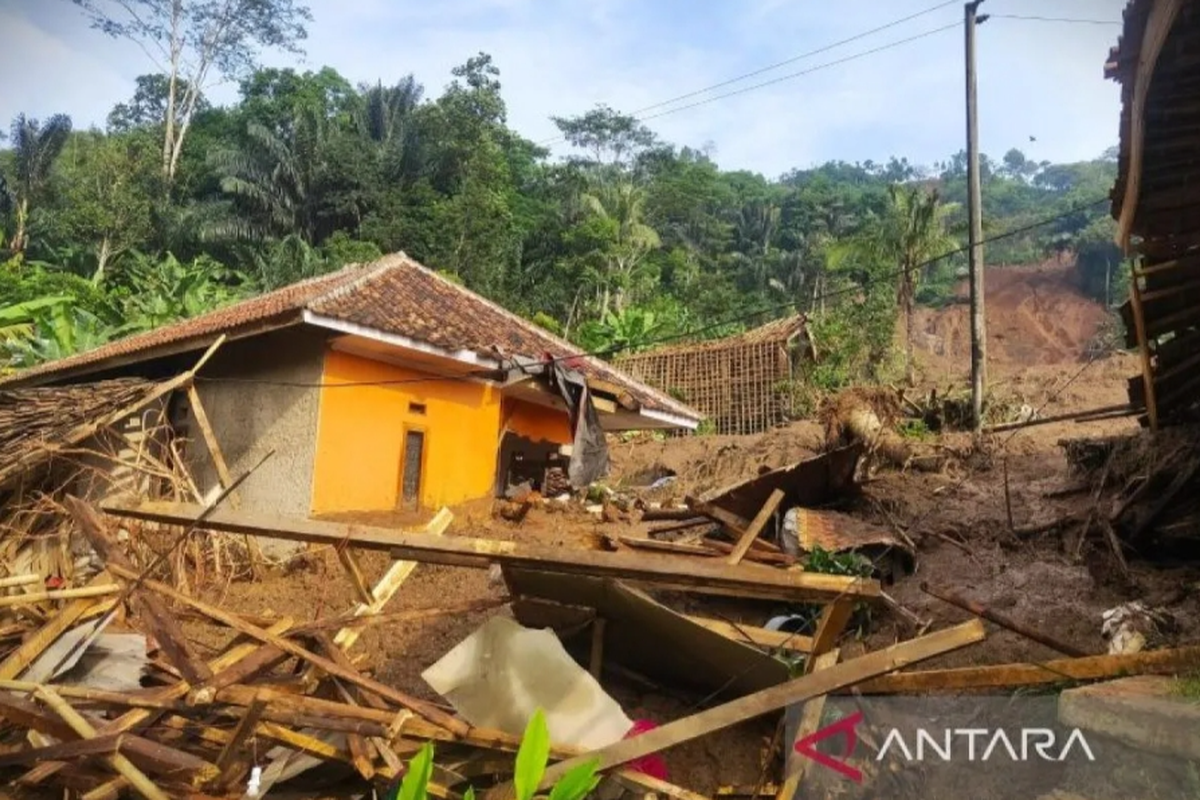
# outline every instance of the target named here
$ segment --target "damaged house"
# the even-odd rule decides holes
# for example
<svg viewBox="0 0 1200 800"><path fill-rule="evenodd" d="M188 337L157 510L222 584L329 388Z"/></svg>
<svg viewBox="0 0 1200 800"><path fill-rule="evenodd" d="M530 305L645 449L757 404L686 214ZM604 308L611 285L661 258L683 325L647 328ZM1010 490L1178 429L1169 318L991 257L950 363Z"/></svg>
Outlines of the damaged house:
<svg viewBox="0 0 1200 800"><path fill-rule="evenodd" d="M705 342L672 345L644 352L618 356L616 364L631 375L665 391L691 405L711 420L717 433L744 434L760 433L786 421L791 413L791 386L800 375L804 362L815 359L815 352L805 317L797 314L770 322L741 334Z"/></svg>
<svg viewBox="0 0 1200 800"><path fill-rule="evenodd" d="M570 344L397 253L367 265L355 265L183 321L19 373L0 383L0 390L76 385L120 378L164 380L192 368L201 353L223 335L225 340L195 377L195 392L174 392L167 410L171 428L190 443L184 457L202 492L214 492L222 481L205 448L206 428L220 445L229 474L240 474L271 452L271 456L239 490L243 507L300 516L346 511L435 508L493 495L509 485L528 481L538 489L548 476L563 484L569 465L576 482L593 476L602 463L570 456L581 442L594 448L600 432L636 429L695 429L702 416L685 405L574 349Z"/></svg>

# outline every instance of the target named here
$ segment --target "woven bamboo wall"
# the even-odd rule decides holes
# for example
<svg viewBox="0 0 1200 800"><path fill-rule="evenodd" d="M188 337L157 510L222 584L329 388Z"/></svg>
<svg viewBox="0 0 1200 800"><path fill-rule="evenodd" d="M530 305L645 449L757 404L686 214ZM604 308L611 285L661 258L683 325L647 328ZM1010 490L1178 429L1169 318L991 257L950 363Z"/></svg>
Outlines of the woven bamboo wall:
<svg viewBox="0 0 1200 800"><path fill-rule="evenodd" d="M788 394L782 385L791 378L791 366L785 340L732 344L728 346L673 350L668 352L638 354L619 359L618 366L625 372L680 399L712 420L718 433L746 434L762 432L786 420L788 410Z"/></svg>

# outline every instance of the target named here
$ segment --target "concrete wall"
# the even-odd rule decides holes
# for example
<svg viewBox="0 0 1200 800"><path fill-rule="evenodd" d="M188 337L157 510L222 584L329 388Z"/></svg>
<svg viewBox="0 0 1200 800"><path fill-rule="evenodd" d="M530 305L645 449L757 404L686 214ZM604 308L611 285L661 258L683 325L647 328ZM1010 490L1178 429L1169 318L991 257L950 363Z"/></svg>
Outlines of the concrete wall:
<svg viewBox="0 0 1200 800"><path fill-rule="evenodd" d="M237 489L243 509L307 517L310 511L319 401L325 339L322 333L303 328L293 328L224 344L203 371L196 387L234 479L253 466L272 448L276 452ZM185 399L173 414L176 430L188 437L187 463L201 492L210 492L218 483L216 468ZM289 386L266 382L298 383L312 386Z"/></svg>
<svg viewBox="0 0 1200 800"><path fill-rule="evenodd" d="M439 380L431 374L333 350L327 353L320 416L319 448L312 506L314 513L368 510L391 510L404 506L402 485L409 435L420 433L423 439L420 463L419 507L427 510L490 496L494 488L502 401L498 389L485 384L458 380Z"/></svg>

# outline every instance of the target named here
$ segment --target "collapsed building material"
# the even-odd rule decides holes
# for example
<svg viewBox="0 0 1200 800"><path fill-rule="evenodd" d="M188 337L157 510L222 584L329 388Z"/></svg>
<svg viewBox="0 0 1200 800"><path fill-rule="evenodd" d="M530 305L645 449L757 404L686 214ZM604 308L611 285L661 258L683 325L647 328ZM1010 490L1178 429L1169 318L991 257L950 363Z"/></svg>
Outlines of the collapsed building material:
<svg viewBox="0 0 1200 800"><path fill-rule="evenodd" d="M820 507L834 499L853 495L856 490L854 479L859 459L863 452L862 445L853 444L792 465L769 471L749 479L705 494L697 499L705 505L721 509L746 519L752 519L767 502L774 490L778 489L785 493L781 505L785 508L800 506L808 508Z"/></svg>
<svg viewBox="0 0 1200 800"><path fill-rule="evenodd" d="M596 762L599 770L605 771L635 759L673 747L704 735L863 681L980 641L986 636L982 624L975 620L970 622L873 652L701 712L594 752L575 757L554 765L546 771L541 787L547 788L569 771L583 763Z"/></svg>
<svg viewBox="0 0 1200 800"><path fill-rule="evenodd" d="M1101 655L1053 660L1042 663L1022 663L894 673L859 684L854 690L866 694L891 694L925 692L948 692L1044 685L1063 682L1100 680L1125 675L1150 674L1170 675L1191 673L1200 668L1200 645L1173 649L1165 649L1118 655Z"/></svg>
<svg viewBox="0 0 1200 800"><path fill-rule="evenodd" d="M615 580L505 568L504 572L518 621L530 626L548 626L564 633L579 629L580 617L577 609L586 609L590 617L605 620L605 648L609 659L663 684L737 696L781 683L787 678L787 666L752 645L713 630L712 626L678 613L638 591Z"/></svg>
<svg viewBox="0 0 1200 800"><path fill-rule="evenodd" d="M538 708L545 709L547 727L554 742L592 749L620 740L634 724L594 678L573 661L557 637L551 631L526 628L505 617L492 617L422 673L422 678L474 726L498 729L519 737Z"/></svg>
<svg viewBox="0 0 1200 800"><path fill-rule="evenodd" d="M493 564L560 573L619 578L700 593L805 601L844 597L867 599L879 596L879 583L870 579L769 569L754 565L728 566L708 563L708 559L657 557L567 549L462 537L443 539L431 535L364 526L288 518L276 515L217 510L201 523L204 529L275 537L311 543L334 545L345 541L359 548L386 551L396 557L421 562L485 569ZM193 505L171 503L115 504L105 504L105 510L114 515L176 525L194 524L202 509Z"/></svg>

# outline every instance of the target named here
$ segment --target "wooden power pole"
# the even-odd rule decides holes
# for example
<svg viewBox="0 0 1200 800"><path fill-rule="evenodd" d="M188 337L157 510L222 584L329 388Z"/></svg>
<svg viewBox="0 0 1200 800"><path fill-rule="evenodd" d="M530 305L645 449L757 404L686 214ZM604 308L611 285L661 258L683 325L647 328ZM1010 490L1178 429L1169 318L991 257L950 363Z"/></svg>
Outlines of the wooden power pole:
<svg viewBox="0 0 1200 800"><path fill-rule="evenodd" d="M976 26L988 18L976 14L982 0L965 3L965 58L966 80L968 200L969 224L969 274L970 296L972 407L974 430L981 430L983 421L982 409L986 383L986 335L984 289L984 265L982 239L981 184L979 168L975 34Z"/></svg>

